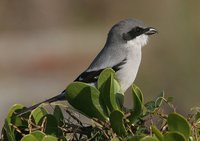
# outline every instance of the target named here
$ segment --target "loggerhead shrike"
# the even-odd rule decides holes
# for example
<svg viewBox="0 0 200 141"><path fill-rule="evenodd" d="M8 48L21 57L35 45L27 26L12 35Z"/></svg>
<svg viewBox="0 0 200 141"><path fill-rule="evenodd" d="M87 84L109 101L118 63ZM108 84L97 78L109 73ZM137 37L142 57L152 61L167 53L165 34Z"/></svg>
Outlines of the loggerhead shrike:
<svg viewBox="0 0 200 141"><path fill-rule="evenodd" d="M134 81L136 77L141 60L141 50L143 46L147 44L148 36L157 33L156 29L150 27L146 27L142 21L134 19L127 19L119 22L112 27L108 34L107 40L104 47L96 57L89 67L74 80L95 85L99 74L106 68L111 68L115 71L120 85L123 92L125 92L131 85ZM23 114L34 109L43 103L49 103L57 101L65 100L65 89L61 94L39 103L21 111L18 115L22 115Z"/></svg>

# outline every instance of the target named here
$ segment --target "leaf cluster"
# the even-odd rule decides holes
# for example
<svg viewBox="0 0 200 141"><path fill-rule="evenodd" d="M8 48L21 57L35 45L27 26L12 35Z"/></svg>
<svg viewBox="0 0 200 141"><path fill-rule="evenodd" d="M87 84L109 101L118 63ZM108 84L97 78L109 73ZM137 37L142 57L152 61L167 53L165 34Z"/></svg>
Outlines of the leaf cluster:
<svg viewBox="0 0 200 141"><path fill-rule="evenodd" d="M57 105L53 108L53 112L49 112L43 104L31 112L19 117L16 113L25 107L19 104L14 105L9 111L2 131L1 138L2 140L15 141L21 140L22 141L51 141L62 140L60 141L74 140L117 141L123 140L134 141L200 141L200 112L199 108L193 108L192 113L187 118L177 112L172 103L172 97L166 98L163 91L156 99L145 103L144 100L144 96L141 90L136 85L132 85L131 89L132 91L132 95L133 107L129 109L123 106L124 104L124 95L121 90L120 84L118 82L114 71L108 68L101 73L98 79L96 86L92 86L85 83L77 82L71 83L66 89L66 99L73 108L71 107L61 105ZM91 123L85 123L80 119L79 115L83 115L91 119ZM166 107L172 111L169 113L165 112Z"/></svg>

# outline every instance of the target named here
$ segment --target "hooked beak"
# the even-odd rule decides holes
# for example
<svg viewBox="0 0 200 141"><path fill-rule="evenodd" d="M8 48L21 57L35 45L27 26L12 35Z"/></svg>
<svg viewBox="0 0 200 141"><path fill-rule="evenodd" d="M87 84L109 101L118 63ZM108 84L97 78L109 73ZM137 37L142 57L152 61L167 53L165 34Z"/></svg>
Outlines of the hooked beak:
<svg viewBox="0 0 200 141"><path fill-rule="evenodd" d="M145 29L145 34L147 35L151 35L159 32L154 28L152 27L149 27Z"/></svg>

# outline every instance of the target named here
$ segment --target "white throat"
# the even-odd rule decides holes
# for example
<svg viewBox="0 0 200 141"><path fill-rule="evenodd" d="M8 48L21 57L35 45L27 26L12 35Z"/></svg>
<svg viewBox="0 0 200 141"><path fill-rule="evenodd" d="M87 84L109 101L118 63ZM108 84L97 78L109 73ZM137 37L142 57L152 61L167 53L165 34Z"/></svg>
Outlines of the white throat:
<svg viewBox="0 0 200 141"><path fill-rule="evenodd" d="M138 36L134 39L127 42L127 46L130 47L142 47L146 45L148 41L148 36L144 34L143 34L139 36Z"/></svg>

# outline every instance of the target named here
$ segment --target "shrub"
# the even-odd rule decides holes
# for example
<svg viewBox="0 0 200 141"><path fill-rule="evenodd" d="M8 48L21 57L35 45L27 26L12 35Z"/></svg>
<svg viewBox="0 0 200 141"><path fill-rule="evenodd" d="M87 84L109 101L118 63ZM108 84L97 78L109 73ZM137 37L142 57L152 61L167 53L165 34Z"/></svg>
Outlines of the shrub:
<svg viewBox="0 0 200 141"><path fill-rule="evenodd" d="M63 141L72 140L119 141L121 140L140 141L200 141L200 112L199 108L194 108L193 113L186 118L177 112L172 103L172 97L166 98L163 92L154 100L145 103L142 92L136 85L132 85L132 96L133 106L130 110L123 106L124 94L122 93L114 71L108 68L101 73L98 79L97 85L96 87L80 82L72 82L66 89L66 99L74 108L64 105L55 104L52 112L48 112L44 103L34 110L19 117L16 113L25 107L19 104L14 105L9 111L1 134L1 140L16 141L20 140L23 141L54 141L59 140ZM92 122L89 124L83 123L76 114L81 114L91 119ZM171 111L170 113L164 112L166 107Z"/></svg>

